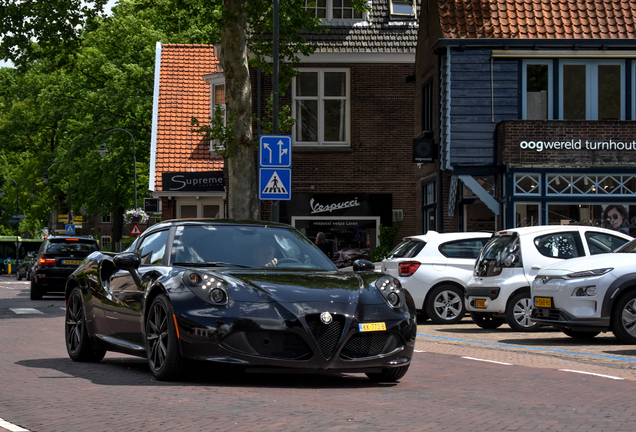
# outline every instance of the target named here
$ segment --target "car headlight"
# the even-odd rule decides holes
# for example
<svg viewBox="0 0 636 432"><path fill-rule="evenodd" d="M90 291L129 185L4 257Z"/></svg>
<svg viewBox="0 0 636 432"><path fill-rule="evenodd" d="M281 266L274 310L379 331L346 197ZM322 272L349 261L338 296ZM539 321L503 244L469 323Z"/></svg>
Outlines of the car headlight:
<svg viewBox="0 0 636 432"><path fill-rule="evenodd" d="M577 297L589 296L593 296L596 295L597 291L596 286L585 286L587 287L583 287L575 289L573 295Z"/></svg>
<svg viewBox="0 0 636 432"><path fill-rule="evenodd" d="M205 273L188 270L184 273L183 278L185 285L194 293L205 301L210 302L216 305L223 305L227 304L229 299L225 281L222 280L215 275L210 275Z"/></svg>
<svg viewBox="0 0 636 432"><path fill-rule="evenodd" d="M576 272L566 275L570 278L576 278L589 277L600 276L608 273L614 269L612 268L599 268L601 269L596 269L592 270Z"/></svg>
<svg viewBox="0 0 636 432"><path fill-rule="evenodd" d="M400 293L402 289L400 282L398 279L388 276L384 276L376 281L375 284L376 288L381 292L387 301L392 307L396 308L400 307L401 299Z"/></svg>

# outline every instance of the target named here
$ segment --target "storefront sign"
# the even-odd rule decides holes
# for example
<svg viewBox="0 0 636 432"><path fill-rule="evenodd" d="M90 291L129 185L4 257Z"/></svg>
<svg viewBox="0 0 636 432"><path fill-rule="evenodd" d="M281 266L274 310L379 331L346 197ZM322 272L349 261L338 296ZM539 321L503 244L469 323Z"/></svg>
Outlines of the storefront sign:
<svg viewBox="0 0 636 432"><path fill-rule="evenodd" d="M311 214L326 212L332 213L335 210L339 210L354 207L360 206L357 197L352 200L347 201L335 202L323 205L313 198L310 200Z"/></svg>
<svg viewBox="0 0 636 432"><path fill-rule="evenodd" d="M615 141L593 141L578 139L579 140L574 139L569 141L522 141L518 144L520 148L526 150L533 150L537 152L541 152L544 150L590 150L594 151L599 150L636 151L636 141L627 142Z"/></svg>
<svg viewBox="0 0 636 432"><path fill-rule="evenodd" d="M185 172L163 173L162 176L163 191L198 191L202 192L213 191L224 191L224 180L222 171L207 171L205 172Z"/></svg>

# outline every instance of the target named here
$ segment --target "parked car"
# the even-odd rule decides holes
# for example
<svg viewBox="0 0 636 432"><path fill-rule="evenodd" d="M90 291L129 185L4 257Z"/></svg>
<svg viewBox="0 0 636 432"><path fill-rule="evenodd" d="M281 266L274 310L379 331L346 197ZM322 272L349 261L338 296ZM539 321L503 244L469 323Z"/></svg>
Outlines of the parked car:
<svg viewBox="0 0 636 432"><path fill-rule="evenodd" d="M401 283L412 295L421 319L430 318L433 322L441 324L453 324L462 320L466 313L464 301L464 292L466 284L471 278L477 256L492 234L475 232L461 233L439 233L432 230L424 235L405 237L381 263L381 271L399 279Z"/></svg>
<svg viewBox="0 0 636 432"><path fill-rule="evenodd" d="M571 259L551 266L540 271L532 284L531 292L534 308L531 321L541 325L548 325L560 328L566 335L580 339L592 338L600 333L611 330L618 340L627 344L636 344L636 275L634 263L636 259L636 240L633 240L612 253Z"/></svg>
<svg viewBox="0 0 636 432"><path fill-rule="evenodd" d="M30 300L40 300L44 294L59 292L63 293L68 277L89 254L100 249L97 242L93 237L66 236L50 236L44 240L37 254L37 258L32 267L30 278L31 283L30 290Z"/></svg>
<svg viewBox="0 0 636 432"><path fill-rule="evenodd" d="M16 279L19 281L23 279L30 279L31 270L34 263L36 259L37 255L36 251L29 251L25 257L22 263L19 264L16 270Z"/></svg>
<svg viewBox="0 0 636 432"><path fill-rule="evenodd" d="M565 259L610 252L632 239L629 235L607 229L589 226L558 225L560 226L538 226L510 229L497 232L482 250L476 261L473 276L467 284L466 293L467 308L474 322L479 326L486 329L496 328L507 322L510 327L517 331L532 331L537 329L539 324L531 321L532 306L530 286L540 270Z"/></svg>
<svg viewBox="0 0 636 432"><path fill-rule="evenodd" d="M70 358L76 361L100 361L109 350L147 358L150 371L159 380L177 379L187 359L251 367L328 372L364 373L374 381L396 381L403 377L410 365L417 332L416 313L412 298L396 278L373 271L373 263L356 261L353 268L367 268L371 270L343 273L308 239L289 225L257 221L242 223L225 220L180 219L156 224L145 231L126 252L117 255L94 251L70 277L66 286L66 346ZM94 319L97 312L105 319Z"/></svg>

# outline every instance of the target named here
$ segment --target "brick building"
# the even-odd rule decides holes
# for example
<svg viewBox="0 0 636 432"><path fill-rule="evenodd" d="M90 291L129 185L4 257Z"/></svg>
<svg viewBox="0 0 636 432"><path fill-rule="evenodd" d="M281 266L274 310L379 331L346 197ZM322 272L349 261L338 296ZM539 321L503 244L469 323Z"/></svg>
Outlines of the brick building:
<svg viewBox="0 0 636 432"><path fill-rule="evenodd" d="M399 237L415 233L418 224L416 198L419 193L412 156L412 142L414 83L412 77L415 65L418 4L412 0L372 0L370 12L359 13L337 1L327 0L314 8L328 32L307 37L316 42L319 49L311 56L302 58L296 66L300 72L287 95L279 103L291 105L296 125L291 133L293 140L291 200L279 202L279 221L294 225L312 240L320 232L325 232L335 254L344 248L372 249L378 245L379 225L390 226L396 221L400 222ZM209 118L211 107L224 104L224 75L217 69L213 46L158 45L150 184L152 195L161 199L164 219L187 217L224 217L226 198L222 158L216 157L212 145L191 132L190 117ZM261 117L272 87L271 78L254 70L252 74L253 108L257 118ZM263 220L271 218L271 203L263 201L261 207ZM258 123L254 125L254 136L260 133Z"/></svg>
<svg viewBox="0 0 636 432"><path fill-rule="evenodd" d="M439 156L437 163L421 165L417 175L427 193L422 194L423 230L457 231L488 230L540 224L590 224L612 227L636 234L636 142L636 91L636 49L634 14L636 2L627 0L568 1L564 0L461 0L451 1L437 0L421 11L416 66L415 135L432 132Z"/></svg>

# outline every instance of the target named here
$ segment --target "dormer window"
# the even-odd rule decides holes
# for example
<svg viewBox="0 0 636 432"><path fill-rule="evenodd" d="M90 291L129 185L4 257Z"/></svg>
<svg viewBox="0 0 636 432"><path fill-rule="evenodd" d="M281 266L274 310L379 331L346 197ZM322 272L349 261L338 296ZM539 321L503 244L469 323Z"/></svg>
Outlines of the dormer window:
<svg viewBox="0 0 636 432"><path fill-rule="evenodd" d="M415 0L390 0L391 8L390 12L392 17L397 18L415 18L416 13L416 9Z"/></svg>
<svg viewBox="0 0 636 432"><path fill-rule="evenodd" d="M359 20L363 20L363 13L355 10L355 9L351 4L351 0L305 0L305 9L315 11L315 16L320 19L330 21L338 21Z"/></svg>

